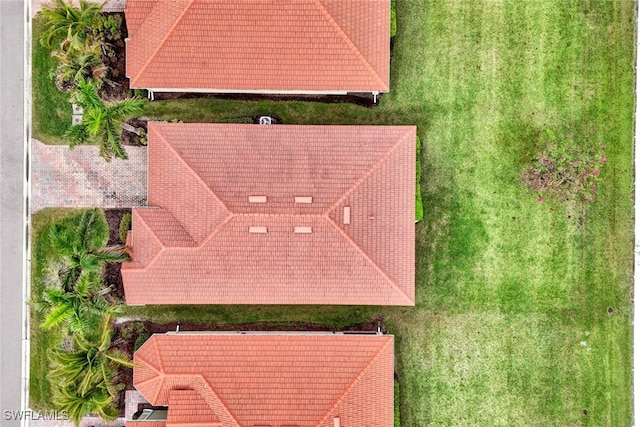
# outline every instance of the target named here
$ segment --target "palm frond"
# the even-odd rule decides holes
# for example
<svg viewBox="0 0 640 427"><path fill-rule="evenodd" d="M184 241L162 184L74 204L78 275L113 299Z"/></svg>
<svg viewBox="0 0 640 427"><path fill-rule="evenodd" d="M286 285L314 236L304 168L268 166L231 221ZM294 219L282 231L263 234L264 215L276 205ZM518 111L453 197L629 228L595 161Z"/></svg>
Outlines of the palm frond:
<svg viewBox="0 0 640 427"><path fill-rule="evenodd" d="M77 82L77 88L72 95L72 101L81 105L87 109L92 108L101 109L105 109L105 105L103 100L99 96L96 85L93 81L81 77Z"/></svg>
<svg viewBox="0 0 640 427"><path fill-rule="evenodd" d="M113 103L108 105L109 115L118 121L132 115L139 114L143 112L145 101L140 99L127 99L117 103Z"/></svg>
<svg viewBox="0 0 640 427"><path fill-rule="evenodd" d="M130 258L124 247L107 247L93 252L97 260L103 263L116 263L128 261Z"/></svg>
<svg viewBox="0 0 640 427"><path fill-rule="evenodd" d="M59 326L70 319L74 313L74 307L70 305L59 305L51 308L47 313L42 321L41 326L44 329L51 329Z"/></svg>
<svg viewBox="0 0 640 427"><path fill-rule="evenodd" d="M91 136L85 123L81 123L83 124L74 125L68 128L68 129L65 133L65 137L69 140L71 149L78 145L84 144L89 142Z"/></svg>

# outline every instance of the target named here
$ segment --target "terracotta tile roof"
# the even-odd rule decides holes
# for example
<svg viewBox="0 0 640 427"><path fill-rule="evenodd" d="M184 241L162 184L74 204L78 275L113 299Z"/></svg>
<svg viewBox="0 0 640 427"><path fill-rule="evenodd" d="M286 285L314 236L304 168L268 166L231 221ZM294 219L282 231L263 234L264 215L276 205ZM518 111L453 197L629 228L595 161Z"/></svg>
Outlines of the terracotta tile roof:
<svg viewBox="0 0 640 427"><path fill-rule="evenodd" d="M126 423L126 427L168 427L168 424L164 421L127 421Z"/></svg>
<svg viewBox="0 0 640 427"><path fill-rule="evenodd" d="M153 335L135 354L134 385L153 405L168 406L167 427L190 426L262 426L333 427L334 417L339 417L343 426L389 427L393 425L393 385L394 357L392 336L325 335L295 335L185 334Z"/></svg>
<svg viewBox="0 0 640 427"><path fill-rule="evenodd" d="M148 205L160 207L133 209L133 229L130 241L133 262L123 264L122 273L127 304L313 304L414 305L414 268L415 126L282 126L149 123L149 176ZM306 198L311 197L311 203L295 203L296 197ZM349 221L344 220L345 207L349 208Z"/></svg>
<svg viewBox="0 0 640 427"><path fill-rule="evenodd" d="M296 91L344 91L357 92L388 91L390 50L389 30L390 0L162 0L127 0L125 12L129 36L126 52L127 74L131 80L131 87L141 88L204 89L223 91L266 91L273 90Z"/></svg>

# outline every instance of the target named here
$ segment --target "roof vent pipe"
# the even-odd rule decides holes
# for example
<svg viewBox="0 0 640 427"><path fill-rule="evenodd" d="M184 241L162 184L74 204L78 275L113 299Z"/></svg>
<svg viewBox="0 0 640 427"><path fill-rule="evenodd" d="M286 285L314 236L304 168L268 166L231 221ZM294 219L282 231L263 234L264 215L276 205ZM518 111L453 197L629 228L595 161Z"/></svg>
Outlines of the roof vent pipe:
<svg viewBox="0 0 640 427"><path fill-rule="evenodd" d="M335 426L333 427L340 427L341 425L340 421L340 417L339 416L335 416L337 417L334 417L333 421L334 421L333 425Z"/></svg>

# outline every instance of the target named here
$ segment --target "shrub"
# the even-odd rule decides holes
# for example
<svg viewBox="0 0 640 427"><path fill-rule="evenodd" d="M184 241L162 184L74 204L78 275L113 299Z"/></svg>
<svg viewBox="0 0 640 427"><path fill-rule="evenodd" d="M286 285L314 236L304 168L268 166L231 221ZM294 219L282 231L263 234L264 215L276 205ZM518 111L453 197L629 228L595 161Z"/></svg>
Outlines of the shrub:
<svg viewBox="0 0 640 427"><path fill-rule="evenodd" d="M135 341L134 346L134 352L138 350L150 337L151 336L148 332L144 332L139 334Z"/></svg>
<svg viewBox="0 0 640 427"><path fill-rule="evenodd" d="M395 37L397 31L396 14L396 0L391 0L390 19L390 37Z"/></svg>
<svg viewBox="0 0 640 427"><path fill-rule="evenodd" d="M571 142L559 143L552 138L545 150L540 152L532 165L522 170L521 175L521 182L528 187L531 192L538 195L538 201L543 202L545 194L564 201L579 199L586 201L595 201L596 186L602 166L607 160L604 150L604 145L600 143L584 148Z"/></svg>
<svg viewBox="0 0 640 427"><path fill-rule="evenodd" d="M128 341L139 335L145 331L145 327L143 323L139 322L132 322L127 324L123 327L121 332L122 338Z"/></svg>
<svg viewBox="0 0 640 427"><path fill-rule="evenodd" d="M253 118L248 116L243 116L245 117L238 117L224 118L220 120L219 119L219 123L223 123L242 124L252 124L254 123Z"/></svg>
<svg viewBox="0 0 640 427"><path fill-rule="evenodd" d="M421 142L419 138L420 137L416 137L416 191L415 218L416 222L421 221L423 218L424 213L423 208L421 193L420 185L421 175Z"/></svg>
<svg viewBox="0 0 640 427"><path fill-rule="evenodd" d="M120 40L122 37L122 17L119 15L102 15L95 25L94 32L96 36L103 44L110 43Z"/></svg>
<svg viewBox="0 0 640 427"><path fill-rule="evenodd" d="M125 243L128 231L131 229L132 219L132 215L129 213L125 213L127 214L124 214L119 224L119 235L120 239L123 244Z"/></svg>

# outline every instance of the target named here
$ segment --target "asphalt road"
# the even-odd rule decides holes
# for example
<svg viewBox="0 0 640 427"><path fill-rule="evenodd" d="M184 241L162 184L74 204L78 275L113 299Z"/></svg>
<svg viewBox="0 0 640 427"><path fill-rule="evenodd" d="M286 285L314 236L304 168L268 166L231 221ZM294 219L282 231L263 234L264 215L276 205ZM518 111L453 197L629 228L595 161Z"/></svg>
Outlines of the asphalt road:
<svg viewBox="0 0 640 427"><path fill-rule="evenodd" d="M0 0L0 412L0 426L20 426L20 420L8 419L6 411L20 411L21 407L22 390L21 385L22 371L23 297L23 265L25 236L24 221L25 208L24 183L25 178L24 155L24 87L23 83L24 63L25 2L18 0Z"/></svg>

